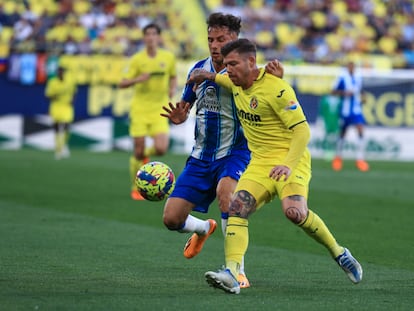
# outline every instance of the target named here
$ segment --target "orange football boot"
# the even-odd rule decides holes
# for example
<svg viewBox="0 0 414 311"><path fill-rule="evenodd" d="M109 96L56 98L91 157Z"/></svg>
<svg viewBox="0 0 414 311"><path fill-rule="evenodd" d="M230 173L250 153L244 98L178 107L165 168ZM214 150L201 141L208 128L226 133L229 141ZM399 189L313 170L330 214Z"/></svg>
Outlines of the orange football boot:
<svg viewBox="0 0 414 311"><path fill-rule="evenodd" d="M365 160L359 159L358 161L357 159L355 163L357 168L362 172L367 172L369 169L369 165Z"/></svg>
<svg viewBox="0 0 414 311"><path fill-rule="evenodd" d="M217 225L216 221L212 219L208 219L208 220L210 224L210 228L206 235L198 235L197 233L193 233L193 234L188 240L185 245L184 250L184 257L188 258L189 259L197 255L202 249L204 244L207 239L215 230Z"/></svg>
<svg viewBox="0 0 414 311"><path fill-rule="evenodd" d="M131 193L131 199L139 201L145 200L145 198L140 194L138 190L132 190Z"/></svg>
<svg viewBox="0 0 414 311"><path fill-rule="evenodd" d="M332 164L332 168L334 171L338 171L342 170L343 162L341 157L337 156L333 159Z"/></svg>
<svg viewBox="0 0 414 311"><path fill-rule="evenodd" d="M237 278L240 288L249 288L250 286L249 280L247 278L245 274L240 273Z"/></svg>

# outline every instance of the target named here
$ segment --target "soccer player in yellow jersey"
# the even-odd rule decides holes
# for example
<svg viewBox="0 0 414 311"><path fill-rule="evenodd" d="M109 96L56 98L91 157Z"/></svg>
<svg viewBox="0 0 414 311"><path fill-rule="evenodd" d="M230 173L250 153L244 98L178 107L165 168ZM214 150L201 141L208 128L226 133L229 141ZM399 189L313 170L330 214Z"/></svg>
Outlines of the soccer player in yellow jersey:
<svg viewBox="0 0 414 311"><path fill-rule="evenodd" d="M161 29L158 25L151 23L143 28L143 39L145 46L142 50L133 55L127 68L119 85L120 88L134 87L134 94L129 115L130 121L129 133L133 140L134 150L130 160L131 194L131 198L137 200L144 200L138 192L134 183L137 170L145 163L149 161L148 157L152 155L163 155L168 151L169 143L169 120L159 115L163 112L163 106L166 102L170 101L174 94L176 89L176 59L173 53L160 47L161 39ZM151 148L146 148L145 141L146 137L152 137L154 143Z"/></svg>
<svg viewBox="0 0 414 311"><path fill-rule="evenodd" d="M258 69L256 62L256 46L247 39L238 39L227 44L221 49L228 74L218 74L201 70L192 73L187 83L199 83L207 79L231 90L234 97L238 115L251 152L251 161L239 181L230 204L225 243L225 269L215 272L210 270L204 274L209 285L219 288L229 293L240 294L240 288L236 279L241 261L248 247L248 217L263 205L271 201L276 195L280 198L283 211L287 218L300 227L311 237L326 247L331 255L345 272L353 283L359 283L362 278L362 267L346 248L338 244L322 219L307 207L308 188L311 177L311 158L307 146L310 136L310 129L305 116L293 90L286 82L279 78L265 73L264 69Z"/></svg>
<svg viewBox="0 0 414 311"><path fill-rule="evenodd" d="M55 158L59 160L60 159L69 157L70 153L68 145L69 135L69 125L74 121L74 114L73 101L76 90L76 83L66 72L64 68L60 66L57 70L57 76L52 78L47 82L45 90L45 95L50 101L49 114L53 121L53 125L55 133Z"/></svg>

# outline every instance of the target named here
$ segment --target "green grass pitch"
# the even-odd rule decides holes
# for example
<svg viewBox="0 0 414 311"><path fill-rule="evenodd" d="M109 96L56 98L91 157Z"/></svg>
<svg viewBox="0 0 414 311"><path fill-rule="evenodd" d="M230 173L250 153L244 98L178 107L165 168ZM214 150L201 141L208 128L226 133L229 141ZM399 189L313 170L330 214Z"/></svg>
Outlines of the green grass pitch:
<svg viewBox="0 0 414 311"><path fill-rule="evenodd" d="M369 173L359 173L351 161L346 161L344 170L338 173L331 170L328 161L313 160L313 176L310 189L309 206L323 218L340 243L348 247L360 261L364 269L364 278L361 284L353 285L323 247L309 238L283 216L278 199L267 205L250 218L250 243L246 258L246 271L253 287L241 291L241 295L229 295L209 287L204 279L205 271L220 268L224 261L222 233L218 229L208 241L202 253L189 261L183 257L182 250L188 235L168 231L162 224L162 202L136 202L129 199L128 154L123 152L97 153L74 150L70 159L55 161L51 152L25 150L0 152L0 310L308 310L413 310L414 298L414 163L372 162ZM170 155L156 159L168 163L178 175L184 164L186 156ZM217 204L213 204L209 216L219 220Z"/></svg>

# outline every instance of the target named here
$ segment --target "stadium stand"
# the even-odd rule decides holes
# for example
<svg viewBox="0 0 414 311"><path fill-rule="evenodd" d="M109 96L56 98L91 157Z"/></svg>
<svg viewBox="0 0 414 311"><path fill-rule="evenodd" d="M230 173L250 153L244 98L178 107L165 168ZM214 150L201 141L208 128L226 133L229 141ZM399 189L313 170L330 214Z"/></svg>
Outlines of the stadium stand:
<svg viewBox="0 0 414 311"><path fill-rule="evenodd" d="M403 68L414 68L414 2L407 0L392 0L388 1L372 0L265 0L204 0L208 11L219 11L236 13L242 17L244 28L243 36L256 41L264 59L279 58L285 62L296 63L334 63L348 56L357 57L365 61L376 59L381 59L384 67Z"/></svg>
<svg viewBox="0 0 414 311"><path fill-rule="evenodd" d="M103 82L117 83L121 69L129 56L141 48L142 41L142 28L150 22L157 22L163 29L163 39L165 47L175 53L182 60L207 54L207 47L204 36L197 35L205 26L204 12L197 2L192 2L190 6L186 1L174 0L101 0L88 1L84 0L63 0L59 1L49 0L0 0L0 72L10 70L14 66L11 62L17 62L19 55L34 53L40 60L60 58L60 62L64 63L70 67L75 65L78 84L85 84ZM95 73L103 72L103 67L114 67L105 71L111 73L113 78L108 81L102 81L103 76ZM57 66L51 66L49 77ZM95 78L100 75L100 81ZM108 61L112 64L105 66Z"/></svg>
<svg viewBox="0 0 414 311"><path fill-rule="evenodd" d="M312 154L323 156L323 131L317 127L319 98L330 91L341 64L349 58L357 58L361 67L367 93L366 116L370 129L367 139L372 157L378 159L412 159L414 152L412 146L403 142L412 140L412 129L414 122L411 109L414 71L414 0L204 0L0 0L0 92L2 96L0 108L0 148L18 149L24 146L48 150L53 145L52 130L48 116L49 101L44 97L44 85L48 78L54 75L58 65L64 66L78 83L78 92L74 101L75 121L72 134L74 145L101 151L114 149L127 150L131 149L127 128L127 120L132 89L122 90L116 87L130 55L142 47L142 28L150 22L156 22L164 29L162 34L165 47L175 53L179 59L177 68L178 90L184 86L188 70L195 60L208 56L205 20L211 12L222 11L243 17L241 36L254 40L259 48L259 62L263 64L273 58L281 59L285 65L285 79L292 84L303 101L308 119L313 127ZM185 128L177 128L172 149L190 151L192 144L192 126L188 123ZM179 91L174 100L179 100Z"/></svg>
<svg viewBox="0 0 414 311"><path fill-rule="evenodd" d="M303 64L307 63L328 64L335 64L347 57L358 57L364 63L386 68L414 68L414 2L407 0L392 0L388 1L370 0L229 0L205 0L195 1L173 0L0 0L0 71L5 71L13 56L28 53L35 53L47 59L66 55L69 60L74 56L79 56L80 63L87 65L86 56L92 59L100 59L104 55L118 63L141 47L141 28L150 21L158 22L164 30L163 37L165 46L176 54L180 59L189 60L202 57L208 54L204 33L206 16L213 11L228 12L242 17L243 21L242 36L254 40L259 48L261 61L277 58L288 64ZM83 74L82 83L93 83L89 75Z"/></svg>

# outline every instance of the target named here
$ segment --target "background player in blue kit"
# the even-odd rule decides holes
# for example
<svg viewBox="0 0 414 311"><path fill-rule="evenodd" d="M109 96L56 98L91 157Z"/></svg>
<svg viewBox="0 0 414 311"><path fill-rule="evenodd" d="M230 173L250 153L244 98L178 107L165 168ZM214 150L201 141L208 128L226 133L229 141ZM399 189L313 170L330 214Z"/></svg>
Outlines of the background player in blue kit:
<svg viewBox="0 0 414 311"><path fill-rule="evenodd" d="M343 165L342 158L342 153L344 141L349 126L355 126L358 132L358 142L356 160L355 164L359 170L364 172L369 170L369 166L364 157L364 150L365 146L364 142L363 129L365 122L362 110L362 78L355 68L355 62L349 61L346 67L335 83L332 94L339 96L341 98L340 121L340 131L336 149L336 155L332 162L332 168L337 171L341 170Z"/></svg>

